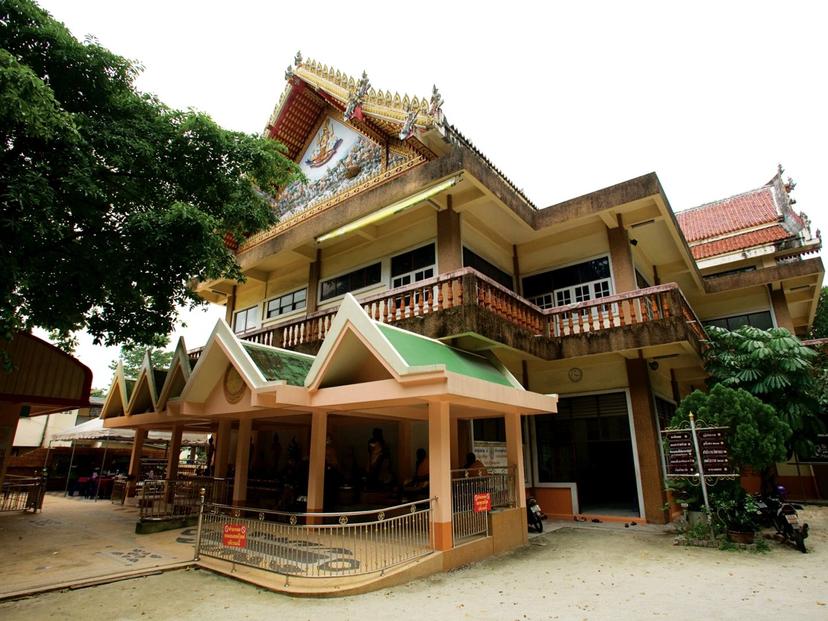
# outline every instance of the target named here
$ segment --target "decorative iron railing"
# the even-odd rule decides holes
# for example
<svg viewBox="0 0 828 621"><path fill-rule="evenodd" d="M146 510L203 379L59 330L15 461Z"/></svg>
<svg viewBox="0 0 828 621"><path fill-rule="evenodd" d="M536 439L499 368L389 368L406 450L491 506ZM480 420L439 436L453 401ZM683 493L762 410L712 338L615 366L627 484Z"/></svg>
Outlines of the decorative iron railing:
<svg viewBox="0 0 828 621"><path fill-rule="evenodd" d="M203 477L189 477L170 480L146 480L141 482L138 497L139 521L157 521L184 518L196 515L199 511L200 495L200 490L205 489L206 497L209 502L224 503L229 499L230 482L226 479Z"/></svg>
<svg viewBox="0 0 828 621"><path fill-rule="evenodd" d="M488 509L513 507L517 506L516 485L517 470L514 466L474 469L464 469L452 470L452 517L454 546L471 538L488 535Z"/></svg>
<svg viewBox="0 0 828 621"><path fill-rule="evenodd" d="M430 527L433 498L376 510L341 513L291 513L234 507L223 504L205 502L200 514L196 548L196 560L203 556L245 565L288 576L299 576L312 578L363 575L383 572L398 565L415 560L432 552L433 546Z"/></svg>
<svg viewBox="0 0 828 621"><path fill-rule="evenodd" d="M0 489L0 512L32 511L33 512L42 511L43 502L46 489L46 479L42 477L19 477L12 475L7 475Z"/></svg>
<svg viewBox="0 0 828 621"><path fill-rule="evenodd" d="M372 319L385 323L392 323L415 317L421 317L468 304L473 304L485 309L532 335L551 337L567 337L676 317L682 318L699 341L706 341L707 337L701 324L676 283L670 283L565 306L543 309L472 268L458 270L360 299L361 306ZM314 312L300 319L238 335L243 339L266 345L287 348L320 341L328 334L336 309ZM193 364L197 361L200 351L194 349L189 355Z"/></svg>

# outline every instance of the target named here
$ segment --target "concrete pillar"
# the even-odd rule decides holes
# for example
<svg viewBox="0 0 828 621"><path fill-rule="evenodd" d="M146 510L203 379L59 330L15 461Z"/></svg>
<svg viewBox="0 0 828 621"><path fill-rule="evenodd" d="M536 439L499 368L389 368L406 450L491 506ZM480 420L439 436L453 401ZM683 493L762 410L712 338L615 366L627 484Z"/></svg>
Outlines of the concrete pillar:
<svg viewBox="0 0 828 621"><path fill-rule="evenodd" d="M236 286L234 285L231 293L226 297L226 301L225 322L233 328L233 315L235 307L236 293Z"/></svg>
<svg viewBox="0 0 828 621"><path fill-rule="evenodd" d="M428 406L429 462L429 489L431 497L437 497L432 510L432 529L434 546L435 550L449 550L453 547L452 526L452 509L450 463L450 408L448 403L442 402L429 402Z"/></svg>
<svg viewBox="0 0 828 621"><path fill-rule="evenodd" d="M636 280L629 237L626 230L621 226L619 220L619 226L614 228L608 228L607 232L610 250L611 266L615 289L614 293L622 293L638 289Z"/></svg>
<svg viewBox="0 0 828 621"><path fill-rule="evenodd" d="M252 418L246 417L239 420L239 425L236 450L234 486L233 491L233 504L237 506L244 505L247 499L248 468L250 453L250 442L252 427Z"/></svg>
<svg viewBox="0 0 828 621"><path fill-rule="evenodd" d="M463 265L462 258L462 244L460 230L460 214L454 211L452 207L452 196L447 196L448 207L444 210L437 212L437 260L438 270L440 274L446 273L460 269Z"/></svg>
<svg viewBox="0 0 828 621"><path fill-rule="evenodd" d="M217 478L225 478L227 475L227 470L231 439L232 424L232 420L220 420L216 436L216 444L214 460L213 476Z"/></svg>
<svg viewBox="0 0 828 621"><path fill-rule="evenodd" d="M411 421L400 421L398 424L398 444L397 448L398 458L398 462L397 467L400 480L405 481L410 480L413 476L414 458L414 452Z"/></svg>
<svg viewBox="0 0 828 621"><path fill-rule="evenodd" d="M140 428L135 430L135 434L133 442L128 473L129 477L127 489L127 497L134 497L136 493L136 485L140 478L141 472L141 460L143 452L143 446L148 433L147 429Z"/></svg>
<svg viewBox="0 0 828 621"><path fill-rule="evenodd" d="M318 286L321 270L321 249L317 248L316 252L315 261L309 264L308 277L308 286L306 296L306 313L310 314L317 311L318 290Z"/></svg>
<svg viewBox="0 0 828 621"><path fill-rule="evenodd" d="M324 512L324 494L325 462L328 412L313 412L312 416L309 455L308 489L307 496L307 512Z"/></svg>
<svg viewBox="0 0 828 621"><path fill-rule="evenodd" d="M649 522L662 524L666 522L664 486L659 449L660 439L657 432L656 415L646 361L643 357L626 361L636 447L642 490L643 517Z"/></svg>
<svg viewBox="0 0 828 621"><path fill-rule="evenodd" d="M451 469L457 469L461 468L464 462L464 455L460 456L459 441L460 425L461 421L458 419L452 419L450 423L450 457Z"/></svg>
<svg viewBox="0 0 828 621"><path fill-rule="evenodd" d="M770 295L777 326L781 328L785 328L793 334L795 334L795 329L784 294L784 290L771 290Z"/></svg>
<svg viewBox="0 0 828 621"><path fill-rule="evenodd" d="M515 479L516 490L515 491L517 506L524 509L526 505L525 480L523 451L521 418L520 414L512 413L508 413L504 415L507 456L507 462L510 467L515 467L516 474Z"/></svg>
<svg viewBox="0 0 828 621"><path fill-rule="evenodd" d="M170 480L174 480L178 474L179 461L183 429L182 425L176 425L172 431L167 453L166 479Z"/></svg>

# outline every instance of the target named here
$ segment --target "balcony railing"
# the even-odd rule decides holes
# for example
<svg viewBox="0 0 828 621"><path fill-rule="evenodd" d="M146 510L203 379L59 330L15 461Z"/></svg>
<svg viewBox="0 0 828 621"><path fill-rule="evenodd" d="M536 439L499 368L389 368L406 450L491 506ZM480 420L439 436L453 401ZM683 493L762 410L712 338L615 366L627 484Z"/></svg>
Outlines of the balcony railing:
<svg viewBox="0 0 828 621"><path fill-rule="evenodd" d="M699 341L706 341L704 329L676 283L665 284L565 306L543 309L482 274L471 268L465 268L363 298L359 302L372 319L388 324L418 317L426 317L442 311L473 304L487 310L514 326L533 335L555 338L579 335L677 317L681 318ZM240 338L265 345L288 348L323 340L329 332L336 308L313 313L294 321L240 334ZM200 352L196 349L189 354L194 365Z"/></svg>

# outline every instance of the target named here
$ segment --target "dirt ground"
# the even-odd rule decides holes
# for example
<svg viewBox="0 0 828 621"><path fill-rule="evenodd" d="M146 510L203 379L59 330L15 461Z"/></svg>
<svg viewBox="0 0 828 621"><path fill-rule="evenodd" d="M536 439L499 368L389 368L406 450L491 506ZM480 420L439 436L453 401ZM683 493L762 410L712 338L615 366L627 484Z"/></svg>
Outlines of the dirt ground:
<svg viewBox="0 0 828 621"><path fill-rule="evenodd" d="M692 548L673 545L673 536L655 531L573 525L533 538L529 546L515 552L445 574L360 596L332 599L298 599L272 593L201 570L182 570L73 591L56 592L0 604L0 617L6 621L42 619L173 619L177 620L230 619L472 619L476 620L527 619L828 619L828 507L808 507L803 515L812 526L808 555L772 541L768 553Z"/></svg>

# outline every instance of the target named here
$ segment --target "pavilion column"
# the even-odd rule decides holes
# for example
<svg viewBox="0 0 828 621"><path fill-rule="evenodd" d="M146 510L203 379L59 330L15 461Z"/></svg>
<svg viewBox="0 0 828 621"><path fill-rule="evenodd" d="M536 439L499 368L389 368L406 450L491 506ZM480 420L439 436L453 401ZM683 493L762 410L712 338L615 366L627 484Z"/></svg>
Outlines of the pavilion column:
<svg viewBox="0 0 828 621"><path fill-rule="evenodd" d="M517 413L508 413L504 415L505 425L506 444L507 454L507 465L515 469L515 494L516 506L520 508L525 508L526 504L526 491L524 467L522 435L521 416Z"/></svg>
<svg viewBox="0 0 828 621"><path fill-rule="evenodd" d="M233 504L236 506L241 506L245 504L247 495L248 471L250 452L250 443L252 428L252 419L249 417L243 417L239 422L235 461L235 473L233 493Z"/></svg>
<svg viewBox="0 0 828 621"><path fill-rule="evenodd" d="M172 480L177 479L182 438L183 426L175 425L171 433L171 436L168 447L166 474L167 480Z"/></svg>
<svg viewBox="0 0 828 621"><path fill-rule="evenodd" d="M213 476L216 478L225 478L227 474L231 437L232 425L232 421L224 419L219 421L217 433L214 460Z"/></svg>
<svg viewBox="0 0 828 621"><path fill-rule="evenodd" d="M450 425L450 459L451 469L459 469L463 464L463 460L460 454L459 441L460 429L461 421L458 419L452 419Z"/></svg>
<svg viewBox="0 0 828 621"><path fill-rule="evenodd" d="M8 462L11 455L11 451L21 409L19 404L0 404L0 485L4 480Z"/></svg>
<svg viewBox="0 0 828 621"><path fill-rule="evenodd" d="M312 413L309 461L307 504L307 512L324 512L324 493L325 465L328 413L316 411Z"/></svg>
<svg viewBox="0 0 828 621"><path fill-rule="evenodd" d="M147 429L139 428L135 432L130 459L128 478L127 497L134 497L136 493L136 487L141 475L141 460L143 453L143 446L148 434Z"/></svg>
<svg viewBox="0 0 828 621"><path fill-rule="evenodd" d="M432 529L434 546L434 550L449 550L453 547L452 528L451 459L450 418L450 405L445 402L428 402L429 462L429 494L436 499L432 509Z"/></svg>

